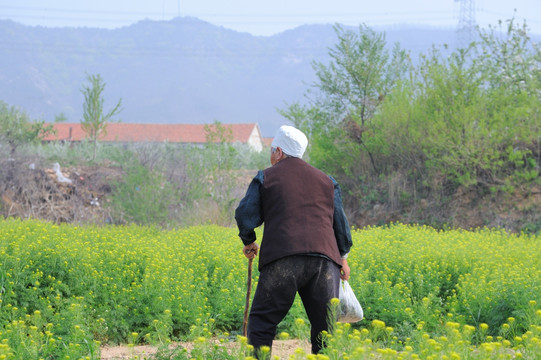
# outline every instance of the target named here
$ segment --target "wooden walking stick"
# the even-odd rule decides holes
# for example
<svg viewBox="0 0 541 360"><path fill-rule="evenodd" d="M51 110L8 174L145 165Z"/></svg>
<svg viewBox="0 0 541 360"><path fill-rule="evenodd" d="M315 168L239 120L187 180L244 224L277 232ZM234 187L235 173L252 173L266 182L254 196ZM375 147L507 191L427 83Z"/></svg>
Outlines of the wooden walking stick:
<svg viewBox="0 0 541 360"><path fill-rule="evenodd" d="M248 317L250 298L251 289L252 271L252 266L253 258L250 258L248 264L248 272L247 287L247 291L245 307L244 313L243 326L243 336L247 337L247 329Z"/></svg>

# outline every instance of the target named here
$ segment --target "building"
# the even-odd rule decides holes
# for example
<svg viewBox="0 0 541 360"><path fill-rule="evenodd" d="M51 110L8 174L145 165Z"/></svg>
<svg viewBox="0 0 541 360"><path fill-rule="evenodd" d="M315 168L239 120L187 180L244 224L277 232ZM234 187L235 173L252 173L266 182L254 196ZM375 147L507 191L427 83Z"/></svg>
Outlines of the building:
<svg viewBox="0 0 541 360"><path fill-rule="evenodd" d="M106 129L106 133L99 137L99 142L110 143L166 142L175 143L198 144L203 144L207 142L209 138L209 130L211 134L216 128L216 124L149 124L127 123L108 123ZM249 145L251 149L260 152L265 145L260 129L257 123L251 123L249 124L219 124L228 132L227 139L231 135L231 142L245 144ZM47 141L58 141L77 142L83 140L89 136L83 131L80 123L53 123L55 133L49 135L42 140ZM219 139L214 139L214 141L219 141Z"/></svg>

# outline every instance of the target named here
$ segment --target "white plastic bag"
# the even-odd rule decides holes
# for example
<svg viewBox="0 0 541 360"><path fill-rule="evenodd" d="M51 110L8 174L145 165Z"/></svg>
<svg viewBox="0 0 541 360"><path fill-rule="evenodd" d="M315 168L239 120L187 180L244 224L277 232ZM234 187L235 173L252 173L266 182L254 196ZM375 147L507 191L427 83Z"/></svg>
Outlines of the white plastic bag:
<svg viewBox="0 0 541 360"><path fill-rule="evenodd" d="M338 308L338 322L346 323L350 323L357 322L363 319L363 310L347 280L341 280L339 292L339 298L340 302Z"/></svg>

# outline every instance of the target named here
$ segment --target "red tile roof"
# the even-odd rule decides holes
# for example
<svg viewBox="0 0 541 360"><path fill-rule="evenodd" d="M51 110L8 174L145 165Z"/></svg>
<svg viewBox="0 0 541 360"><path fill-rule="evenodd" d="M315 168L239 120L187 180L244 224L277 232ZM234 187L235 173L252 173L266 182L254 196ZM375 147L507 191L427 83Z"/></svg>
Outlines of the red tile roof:
<svg viewBox="0 0 541 360"><path fill-rule="evenodd" d="M201 143L207 142L205 124L147 124L125 123L109 123L106 128L106 134L99 137L99 141L106 142L166 142ZM45 141L65 140L76 141L80 141L89 136L81 128L80 123L53 123L56 134L52 134L44 138ZM231 129L232 133L233 142L247 143L255 127L257 127L258 135L261 136L257 123L250 124L222 124L223 127ZM216 125L208 125L212 130Z"/></svg>
<svg viewBox="0 0 541 360"><path fill-rule="evenodd" d="M270 137L271 138L267 137L263 137L262 140L262 141L265 146L269 146L270 147L274 138Z"/></svg>

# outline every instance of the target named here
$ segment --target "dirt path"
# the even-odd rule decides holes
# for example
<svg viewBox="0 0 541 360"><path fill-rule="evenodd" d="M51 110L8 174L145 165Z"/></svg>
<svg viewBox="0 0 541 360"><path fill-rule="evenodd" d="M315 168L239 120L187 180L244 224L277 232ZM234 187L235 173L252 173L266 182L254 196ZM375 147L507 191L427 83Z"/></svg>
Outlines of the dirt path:
<svg viewBox="0 0 541 360"><path fill-rule="evenodd" d="M151 356L156 353L157 349L154 347L145 345L132 347L124 346L106 346L101 349L101 360L140 360L147 359ZM305 340L277 340L273 342L272 355L276 355L280 357L280 359L288 359L290 355L294 353L297 348L302 348L308 355L310 352L310 343ZM192 348L191 343L176 343L171 346L175 347L182 346L189 350ZM235 346L234 342L231 346Z"/></svg>

